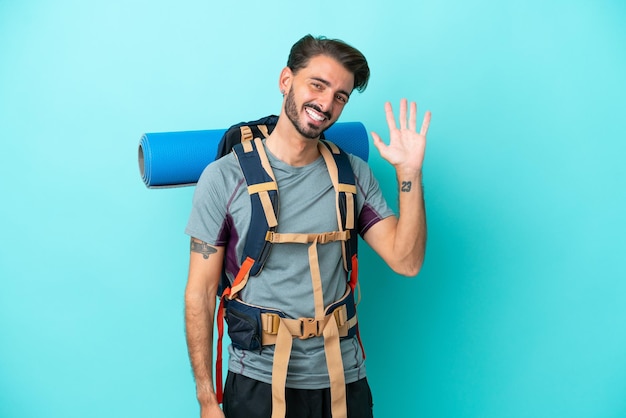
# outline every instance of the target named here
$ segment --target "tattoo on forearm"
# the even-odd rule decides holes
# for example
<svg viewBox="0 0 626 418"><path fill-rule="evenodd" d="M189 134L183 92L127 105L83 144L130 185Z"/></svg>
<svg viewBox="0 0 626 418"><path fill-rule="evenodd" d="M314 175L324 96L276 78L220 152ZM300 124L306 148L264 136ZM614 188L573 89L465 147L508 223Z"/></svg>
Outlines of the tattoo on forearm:
<svg viewBox="0 0 626 418"><path fill-rule="evenodd" d="M412 182L410 181L402 181L401 184L401 192L410 192L412 188Z"/></svg>
<svg viewBox="0 0 626 418"><path fill-rule="evenodd" d="M202 254L204 259L208 259L211 254L215 254L218 250L203 241L192 239L191 242L191 251Z"/></svg>

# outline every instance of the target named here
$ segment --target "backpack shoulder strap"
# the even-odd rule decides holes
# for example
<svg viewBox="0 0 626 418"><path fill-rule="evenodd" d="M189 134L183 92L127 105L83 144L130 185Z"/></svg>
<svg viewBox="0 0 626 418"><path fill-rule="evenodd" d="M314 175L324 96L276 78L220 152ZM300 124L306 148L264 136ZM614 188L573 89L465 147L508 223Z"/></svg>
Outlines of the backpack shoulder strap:
<svg viewBox="0 0 626 418"><path fill-rule="evenodd" d="M350 231L350 239L345 241L342 249L344 262L344 269L350 273L350 281L352 289L356 286L357 268L358 236L356 221L358 217L356 201L357 188L355 176L350 161L348 154L346 153L333 143L326 140L320 140L319 149L326 162L331 180L335 189L337 198L337 210L338 226L340 231L346 230Z"/></svg>
<svg viewBox="0 0 626 418"><path fill-rule="evenodd" d="M247 184L247 189L251 199L251 212L250 226L244 249L243 259L251 257L254 261L248 273L253 276L259 273L269 253L271 245L266 239L267 231L275 231L278 221L278 187L261 139L257 138L244 142L233 147L234 152L237 158Z"/></svg>
<svg viewBox="0 0 626 418"><path fill-rule="evenodd" d="M278 116L274 115L269 115L256 120L235 124L229 127L224 133L219 141L215 158L216 160L228 154L230 154L234 147L240 144L245 144L245 150L249 150L250 145L246 144L256 138L267 138L273 130L278 120ZM219 294L230 287L230 283L224 271L223 270L222 276L218 290ZM250 175L254 175L255 171L252 167L248 170ZM258 273L259 268L255 266L254 271Z"/></svg>

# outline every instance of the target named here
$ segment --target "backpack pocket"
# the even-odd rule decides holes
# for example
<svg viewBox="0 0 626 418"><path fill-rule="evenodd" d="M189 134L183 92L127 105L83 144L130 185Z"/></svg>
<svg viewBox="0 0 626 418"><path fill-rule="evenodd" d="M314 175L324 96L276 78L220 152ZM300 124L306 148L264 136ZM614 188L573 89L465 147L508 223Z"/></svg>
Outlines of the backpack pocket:
<svg viewBox="0 0 626 418"><path fill-rule="evenodd" d="M231 300L225 299L225 316L228 326L228 334L234 347L245 350L252 350L261 351L263 344L263 329L261 321L261 313L271 313L284 318L286 316L282 311L270 308L262 307L246 303L237 298Z"/></svg>
<svg viewBox="0 0 626 418"><path fill-rule="evenodd" d="M236 348L247 350L261 350L261 338L258 314L256 318L243 311L236 309L237 305L228 303L230 304L226 311L226 320L228 324L228 333L232 343Z"/></svg>

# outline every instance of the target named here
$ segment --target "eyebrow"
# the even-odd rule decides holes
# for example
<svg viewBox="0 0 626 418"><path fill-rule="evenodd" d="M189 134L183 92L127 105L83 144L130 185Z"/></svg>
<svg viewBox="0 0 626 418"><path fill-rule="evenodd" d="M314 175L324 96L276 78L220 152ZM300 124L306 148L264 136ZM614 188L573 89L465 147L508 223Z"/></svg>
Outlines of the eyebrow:
<svg viewBox="0 0 626 418"><path fill-rule="evenodd" d="M331 83L328 81L324 79L317 77L311 77L311 79L319 82L327 86L327 87L331 87ZM337 92L346 95L349 99L350 95L351 94L344 90L340 90Z"/></svg>

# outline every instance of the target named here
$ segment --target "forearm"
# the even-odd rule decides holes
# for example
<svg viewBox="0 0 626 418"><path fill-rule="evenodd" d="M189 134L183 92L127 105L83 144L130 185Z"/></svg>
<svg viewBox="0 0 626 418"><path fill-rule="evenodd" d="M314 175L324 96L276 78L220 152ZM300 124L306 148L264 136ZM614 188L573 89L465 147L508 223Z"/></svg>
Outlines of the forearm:
<svg viewBox="0 0 626 418"><path fill-rule="evenodd" d="M185 320L187 345L191 364L196 384L197 397L200 404L204 407L217 403L213 382L212 366L213 360L213 329L216 301L215 295L210 296L207 292L188 288L185 294Z"/></svg>
<svg viewBox="0 0 626 418"><path fill-rule="evenodd" d="M421 170L409 172L397 171L397 176L399 191L399 215L393 243L394 253L398 261L397 272L409 276L414 276L418 274L424 260L426 241L426 219Z"/></svg>
<svg viewBox="0 0 626 418"><path fill-rule="evenodd" d="M426 111L419 134L417 130L417 106L415 102L411 102L407 119L407 99L401 99L398 127L389 101L385 105L386 117L390 132L390 142L387 146L377 133L372 132L374 143L383 158L393 165L396 171L399 190L399 217L390 217L380 222L369 230L363 238L368 242L396 273L411 276L417 275L423 263L426 243L426 219L422 182L422 167L425 151L427 133L431 117L430 111Z"/></svg>

